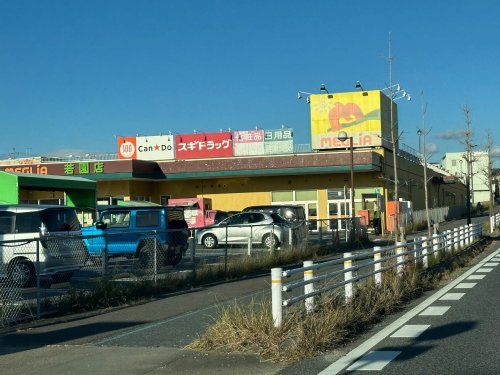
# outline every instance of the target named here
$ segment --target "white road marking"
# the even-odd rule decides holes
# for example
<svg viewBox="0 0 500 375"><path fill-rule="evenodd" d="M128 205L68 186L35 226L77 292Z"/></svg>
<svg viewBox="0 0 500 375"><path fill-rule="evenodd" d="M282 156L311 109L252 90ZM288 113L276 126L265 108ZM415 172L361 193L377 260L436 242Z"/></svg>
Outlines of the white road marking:
<svg viewBox="0 0 500 375"><path fill-rule="evenodd" d="M452 306L431 306L429 307L428 307L418 315L422 316L440 316L447 312L450 308Z"/></svg>
<svg viewBox="0 0 500 375"><path fill-rule="evenodd" d="M487 267L494 267L498 265L499 263L500 265L500 263L496 262L488 262L490 263L485 263L484 266Z"/></svg>
<svg viewBox="0 0 500 375"><path fill-rule="evenodd" d="M485 273L493 271L493 268L486 268L484 267L479 269L475 272L481 273Z"/></svg>
<svg viewBox="0 0 500 375"><path fill-rule="evenodd" d="M320 375L336 375L354 361L362 356L395 331L437 300L471 275L485 263L489 261L500 253L499 248L490 255L457 278L436 292L421 303L390 324L382 330L378 332L342 357L337 359L320 373ZM324 358L328 361L328 355ZM484 277L486 275L475 275Z"/></svg>
<svg viewBox="0 0 500 375"><path fill-rule="evenodd" d="M458 284L455 288L456 289L468 289L472 288L476 285L478 284L476 283L462 283Z"/></svg>
<svg viewBox="0 0 500 375"><path fill-rule="evenodd" d="M478 274L480 275L470 275L468 278L467 276L467 280L481 280L487 275L483 274Z"/></svg>
<svg viewBox="0 0 500 375"><path fill-rule="evenodd" d="M447 301L452 301L461 299L465 294L466 293L448 293L446 294L440 298L440 300Z"/></svg>
<svg viewBox="0 0 500 375"><path fill-rule="evenodd" d="M379 371L383 369L388 363L399 355L402 351L372 351L357 361L346 370L349 371Z"/></svg>
<svg viewBox="0 0 500 375"><path fill-rule="evenodd" d="M400 328L400 329L390 336L390 337L415 338L421 335L424 331L430 327L430 325L404 325L404 326Z"/></svg>

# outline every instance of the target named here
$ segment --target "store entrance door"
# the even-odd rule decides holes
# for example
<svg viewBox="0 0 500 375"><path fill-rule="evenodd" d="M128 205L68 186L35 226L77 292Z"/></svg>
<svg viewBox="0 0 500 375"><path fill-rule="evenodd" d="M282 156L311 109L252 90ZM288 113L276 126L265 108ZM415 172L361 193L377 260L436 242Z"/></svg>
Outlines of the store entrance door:
<svg viewBox="0 0 500 375"><path fill-rule="evenodd" d="M333 201L328 201L328 213L330 221L329 224L329 228L332 230L345 230L348 228L346 227L347 221L345 219L350 217L351 207L350 201L340 200Z"/></svg>

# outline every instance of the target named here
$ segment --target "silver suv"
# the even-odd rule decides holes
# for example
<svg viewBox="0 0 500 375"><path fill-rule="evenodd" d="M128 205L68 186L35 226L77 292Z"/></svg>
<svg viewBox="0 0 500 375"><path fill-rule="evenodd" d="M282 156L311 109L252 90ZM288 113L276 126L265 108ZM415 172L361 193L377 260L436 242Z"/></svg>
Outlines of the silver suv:
<svg viewBox="0 0 500 375"><path fill-rule="evenodd" d="M234 215L214 225L204 228L197 233L198 243L209 249L217 247L218 244L234 244L243 245L248 243L249 237L255 243L262 243L266 248L278 247L280 244L287 243L288 235L288 224L282 217L276 214L270 214L262 212L246 212Z"/></svg>
<svg viewBox="0 0 500 375"><path fill-rule="evenodd" d="M73 273L82 267L86 259L87 254L81 236L81 228L74 208L59 206L20 205L0 205L0 276L3 280L7 279L10 285L16 287L29 287L35 285L37 276L36 270L40 269L40 279L46 287L53 281L66 282L72 277Z"/></svg>

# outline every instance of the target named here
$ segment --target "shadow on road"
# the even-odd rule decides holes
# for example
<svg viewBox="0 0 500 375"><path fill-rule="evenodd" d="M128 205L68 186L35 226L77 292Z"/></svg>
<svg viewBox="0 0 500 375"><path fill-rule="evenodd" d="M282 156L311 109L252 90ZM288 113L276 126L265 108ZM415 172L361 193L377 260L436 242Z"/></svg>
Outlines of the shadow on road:
<svg viewBox="0 0 500 375"><path fill-rule="evenodd" d="M84 344L85 342L77 341L80 339L105 333L115 333L117 331L147 323L142 321L133 321L131 322L99 322L69 327L55 330L50 326L33 329L28 329L6 334L0 337L0 355L3 355L33 349L48 345L75 344Z"/></svg>

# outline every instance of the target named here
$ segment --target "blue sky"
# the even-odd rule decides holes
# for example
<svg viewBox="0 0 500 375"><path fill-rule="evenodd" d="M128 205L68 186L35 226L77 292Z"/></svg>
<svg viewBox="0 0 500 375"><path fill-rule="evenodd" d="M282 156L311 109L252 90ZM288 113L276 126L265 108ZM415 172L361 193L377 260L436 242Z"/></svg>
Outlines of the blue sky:
<svg viewBox="0 0 500 375"><path fill-rule="evenodd" d="M468 103L472 110L472 123L475 133L475 143L484 144L487 127L497 131L500 108L497 92L500 87L498 17L500 5L493 1L421 1L417 2L369 1L161 1L28 1L0 1L0 126L4 133L0 140L0 153L30 149L33 154L45 154L59 150L115 151L115 135L156 134L169 132L216 131L221 128L246 129L255 127L274 128L284 124L295 128L295 143L309 143L309 109L305 102L296 100L297 90L316 92L323 81L330 91L350 91L358 79L367 89L382 88L389 79L386 60L388 31L392 32L394 61L393 78L411 92L415 100L399 103L400 128L405 131L403 142L417 148L416 128L420 123L419 91L424 90L428 107L429 141L437 146L436 158L446 151L458 151L462 146L457 141L437 138L439 133L458 130L464 127L463 103Z"/></svg>

